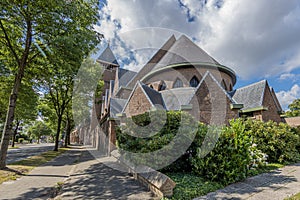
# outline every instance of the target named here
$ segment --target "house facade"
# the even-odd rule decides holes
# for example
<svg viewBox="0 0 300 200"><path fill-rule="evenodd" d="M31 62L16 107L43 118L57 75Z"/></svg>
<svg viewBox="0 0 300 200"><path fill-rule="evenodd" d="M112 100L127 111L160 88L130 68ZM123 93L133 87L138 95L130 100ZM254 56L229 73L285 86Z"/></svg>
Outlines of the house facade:
<svg viewBox="0 0 300 200"><path fill-rule="evenodd" d="M154 109L171 110L182 110L189 113L199 121L208 124L226 124L231 119L241 117L249 117L265 121L272 120L276 122L282 122L280 115L282 109L274 91L265 80L240 88L234 89L236 82L236 75L234 71L218 62L184 35L176 39L174 35L165 42L162 46L142 68L139 72L135 72L121 68L109 46L102 52L97 61L105 67L103 76L104 86L101 108L99 112L100 125L111 142L115 144L115 128L116 124L121 117L130 117L144 113Z"/></svg>

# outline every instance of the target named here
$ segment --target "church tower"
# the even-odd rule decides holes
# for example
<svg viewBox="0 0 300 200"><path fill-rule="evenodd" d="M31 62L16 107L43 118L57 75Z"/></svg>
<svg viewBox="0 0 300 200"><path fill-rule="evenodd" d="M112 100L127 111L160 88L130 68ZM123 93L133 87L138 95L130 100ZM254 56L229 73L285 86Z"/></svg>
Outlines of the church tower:
<svg viewBox="0 0 300 200"><path fill-rule="evenodd" d="M112 80L115 80L116 73L118 67L119 69L119 65L111 49L110 48L109 43L106 48L104 50L96 60L99 63L105 67L104 71L103 72L102 78L104 82L104 86L102 92L102 96L100 100L101 104L95 105L97 116L99 120L101 118L101 114L105 113L105 109L107 109L107 103L108 99L107 99L110 87L112 87Z"/></svg>

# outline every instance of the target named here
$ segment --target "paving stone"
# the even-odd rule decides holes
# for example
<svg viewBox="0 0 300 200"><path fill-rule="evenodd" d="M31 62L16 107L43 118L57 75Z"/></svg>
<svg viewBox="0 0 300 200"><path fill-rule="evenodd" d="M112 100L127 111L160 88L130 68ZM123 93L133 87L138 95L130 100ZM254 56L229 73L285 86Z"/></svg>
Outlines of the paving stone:
<svg viewBox="0 0 300 200"><path fill-rule="evenodd" d="M214 199L237 199L241 200L245 199L250 200L282 200L287 197L291 196L299 192L300 192L300 163L296 163L298 164L289 165L271 172L262 174L249 178L242 182L232 184L226 187L215 192L210 193L206 195L195 199L195 200Z"/></svg>

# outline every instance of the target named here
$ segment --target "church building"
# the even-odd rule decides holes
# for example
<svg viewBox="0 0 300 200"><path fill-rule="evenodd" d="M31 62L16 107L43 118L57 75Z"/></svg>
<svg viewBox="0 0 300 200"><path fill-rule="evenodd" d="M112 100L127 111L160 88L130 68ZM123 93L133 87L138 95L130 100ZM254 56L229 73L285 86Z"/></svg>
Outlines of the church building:
<svg viewBox="0 0 300 200"><path fill-rule="evenodd" d="M183 35L177 39L173 36L169 38L144 66L137 72L135 72L121 68L109 46L102 52L96 61L106 67L103 74L104 88L101 109L99 116L101 126L113 144L115 140L115 128L117 120L121 117L129 117L141 114L154 109L162 109L167 111L174 110L181 110L189 113L199 121L208 124L226 124L230 119L242 117L248 117L265 121L272 120L276 122L281 122L282 120L280 116L282 109L274 91L265 79L261 81L238 89L234 89L236 82L236 75L234 71L228 67L221 64L199 47L186 36Z"/></svg>

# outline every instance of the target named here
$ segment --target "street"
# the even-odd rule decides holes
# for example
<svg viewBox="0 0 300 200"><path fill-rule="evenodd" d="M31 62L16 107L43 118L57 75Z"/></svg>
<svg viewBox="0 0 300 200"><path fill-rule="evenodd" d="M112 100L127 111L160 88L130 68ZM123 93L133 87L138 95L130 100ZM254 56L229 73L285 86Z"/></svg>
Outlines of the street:
<svg viewBox="0 0 300 200"><path fill-rule="evenodd" d="M18 143L19 148L13 149L8 149L7 158L7 164L21 160L31 156L37 155L42 153L43 152L51 150L53 150L54 146L54 143L43 143L39 144L33 144L19 145Z"/></svg>

